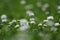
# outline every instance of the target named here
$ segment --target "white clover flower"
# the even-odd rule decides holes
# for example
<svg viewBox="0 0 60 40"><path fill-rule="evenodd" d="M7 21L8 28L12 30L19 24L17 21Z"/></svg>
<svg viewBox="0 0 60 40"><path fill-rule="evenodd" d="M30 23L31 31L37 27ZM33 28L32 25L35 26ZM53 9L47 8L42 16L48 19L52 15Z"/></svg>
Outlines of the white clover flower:
<svg viewBox="0 0 60 40"><path fill-rule="evenodd" d="M60 6L57 6L58 11L60 8Z"/></svg>
<svg viewBox="0 0 60 40"><path fill-rule="evenodd" d="M53 16L49 16L48 15L47 20L51 20L49 19L53 20L55 18Z"/></svg>
<svg viewBox="0 0 60 40"><path fill-rule="evenodd" d="M36 22L34 21L30 21L31 24L36 24Z"/></svg>
<svg viewBox="0 0 60 40"><path fill-rule="evenodd" d="M47 18L46 25L50 26L54 26L54 21L51 21L54 19L53 16L48 16Z"/></svg>
<svg viewBox="0 0 60 40"><path fill-rule="evenodd" d="M25 3L26 5L26 0L21 0L20 3L24 5Z"/></svg>
<svg viewBox="0 0 60 40"><path fill-rule="evenodd" d="M59 23L55 23L55 26L59 26L60 24Z"/></svg>
<svg viewBox="0 0 60 40"><path fill-rule="evenodd" d="M51 31L56 32L57 32L57 28L55 27L51 27Z"/></svg>
<svg viewBox="0 0 60 40"><path fill-rule="evenodd" d="M38 2L36 3L37 7L41 7L42 6L41 2Z"/></svg>
<svg viewBox="0 0 60 40"><path fill-rule="evenodd" d="M32 11L29 10L25 12L30 16L34 16L34 13Z"/></svg>
<svg viewBox="0 0 60 40"><path fill-rule="evenodd" d="M7 16L5 15L1 15L1 18L2 22L7 22Z"/></svg>
<svg viewBox="0 0 60 40"><path fill-rule="evenodd" d="M38 26L42 26L44 24L40 23L39 22Z"/></svg>
<svg viewBox="0 0 60 40"><path fill-rule="evenodd" d="M34 21L36 19L34 18L30 18L30 21Z"/></svg>
<svg viewBox="0 0 60 40"><path fill-rule="evenodd" d="M5 15L1 15L1 19L6 19L8 17Z"/></svg>
<svg viewBox="0 0 60 40"><path fill-rule="evenodd" d="M16 28L21 26L19 25L18 23L15 27Z"/></svg>
<svg viewBox="0 0 60 40"><path fill-rule="evenodd" d="M20 27L21 25L20 29L21 31L25 31L29 28L29 24L27 20L28 19L21 19L20 22Z"/></svg>

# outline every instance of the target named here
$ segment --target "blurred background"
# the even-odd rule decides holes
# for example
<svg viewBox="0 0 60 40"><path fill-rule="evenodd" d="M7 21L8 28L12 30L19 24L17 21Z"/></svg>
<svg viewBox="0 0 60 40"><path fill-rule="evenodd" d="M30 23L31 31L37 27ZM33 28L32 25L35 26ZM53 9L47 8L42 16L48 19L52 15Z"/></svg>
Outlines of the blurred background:
<svg viewBox="0 0 60 40"><path fill-rule="evenodd" d="M0 40L60 40L60 0L0 0Z"/></svg>

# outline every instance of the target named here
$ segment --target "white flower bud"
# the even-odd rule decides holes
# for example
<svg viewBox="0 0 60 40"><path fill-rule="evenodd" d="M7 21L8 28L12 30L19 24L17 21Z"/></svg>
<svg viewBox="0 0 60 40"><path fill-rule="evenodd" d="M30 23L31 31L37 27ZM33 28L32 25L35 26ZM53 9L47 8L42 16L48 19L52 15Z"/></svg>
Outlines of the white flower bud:
<svg viewBox="0 0 60 40"><path fill-rule="evenodd" d="M7 16L6 15L2 15L1 18L2 22L7 22Z"/></svg>
<svg viewBox="0 0 60 40"><path fill-rule="evenodd" d="M59 23L55 23L55 26L59 26L60 24Z"/></svg>
<svg viewBox="0 0 60 40"><path fill-rule="evenodd" d="M42 26L42 23L39 23L38 26Z"/></svg>
<svg viewBox="0 0 60 40"><path fill-rule="evenodd" d="M49 16L48 15L47 20L51 20L49 19L53 20L54 19L53 16Z"/></svg>

